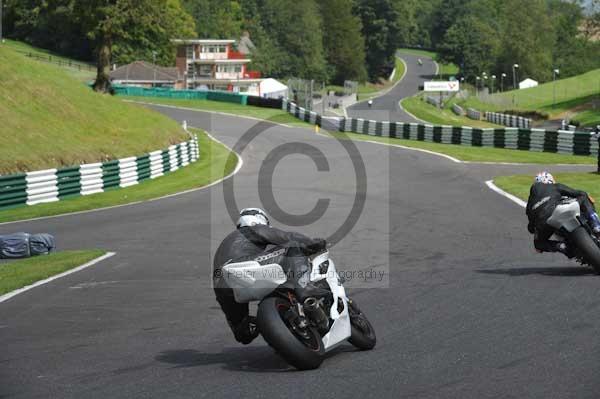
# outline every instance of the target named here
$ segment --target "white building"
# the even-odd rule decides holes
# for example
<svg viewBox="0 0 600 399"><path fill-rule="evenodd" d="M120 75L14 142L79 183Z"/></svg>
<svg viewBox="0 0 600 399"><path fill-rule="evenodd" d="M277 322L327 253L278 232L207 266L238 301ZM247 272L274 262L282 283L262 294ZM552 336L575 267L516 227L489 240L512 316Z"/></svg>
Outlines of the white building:
<svg viewBox="0 0 600 399"><path fill-rule="evenodd" d="M538 86L538 82L532 79L528 78L519 83L519 89L525 89Z"/></svg>

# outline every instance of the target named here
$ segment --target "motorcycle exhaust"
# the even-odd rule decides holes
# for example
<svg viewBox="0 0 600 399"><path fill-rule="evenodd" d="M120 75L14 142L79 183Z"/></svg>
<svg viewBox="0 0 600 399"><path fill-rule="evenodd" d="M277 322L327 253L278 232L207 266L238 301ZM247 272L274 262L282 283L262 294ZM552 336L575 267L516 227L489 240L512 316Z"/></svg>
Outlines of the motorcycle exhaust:
<svg viewBox="0 0 600 399"><path fill-rule="evenodd" d="M329 320L326 314L315 297L310 297L305 300L303 306L306 315L316 324L318 331L322 333L328 331L329 327Z"/></svg>

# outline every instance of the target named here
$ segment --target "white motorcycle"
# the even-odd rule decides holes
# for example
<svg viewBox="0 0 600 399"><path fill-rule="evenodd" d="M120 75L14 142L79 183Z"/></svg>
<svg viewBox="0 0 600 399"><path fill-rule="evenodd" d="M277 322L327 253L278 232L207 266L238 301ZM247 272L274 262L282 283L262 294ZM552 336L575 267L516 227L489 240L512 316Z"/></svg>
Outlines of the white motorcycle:
<svg viewBox="0 0 600 399"><path fill-rule="evenodd" d="M587 221L581 214L580 206L577 200L573 198L564 197L556 207L551 216L547 221L547 224L555 229L554 234L549 239L553 241L565 242L572 257L575 257L580 264L591 266L597 274L600 274L600 240L593 234L592 230Z"/></svg>
<svg viewBox="0 0 600 399"><path fill-rule="evenodd" d="M279 287L288 280L281 264L268 262L285 253L285 249L278 249L254 260L227 264L223 268L223 278L234 293L235 300L240 303L260 301L257 314L257 324L258 330L268 344L289 363L298 369L302 370L318 368L324 359L324 354L347 340L356 347L362 350L370 350L376 345L376 337L372 325L354 302L348 298L328 251L318 254L311 258L312 267L310 279L316 286L330 291L331 295L321 298L310 297L299 303L292 289Z"/></svg>

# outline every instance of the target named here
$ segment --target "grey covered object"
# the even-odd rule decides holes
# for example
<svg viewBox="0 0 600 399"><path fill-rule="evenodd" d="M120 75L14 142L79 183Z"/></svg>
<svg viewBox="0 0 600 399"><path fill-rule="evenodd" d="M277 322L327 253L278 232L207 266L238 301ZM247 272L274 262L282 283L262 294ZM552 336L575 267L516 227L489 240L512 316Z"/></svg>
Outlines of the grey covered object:
<svg viewBox="0 0 600 399"><path fill-rule="evenodd" d="M29 245L31 256L47 254L55 249L55 241L53 236L49 234L45 233L39 233L30 235L29 240Z"/></svg>
<svg viewBox="0 0 600 399"><path fill-rule="evenodd" d="M15 233L8 235L0 235L0 258L8 259L17 258L25 258L31 256L29 245L29 239L30 235L26 233Z"/></svg>
<svg viewBox="0 0 600 399"><path fill-rule="evenodd" d="M7 259L28 258L26 257L50 253L55 247L54 236L45 233L37 234L30 234L21 232L7 235L0 235L0 258Z"/></svg>

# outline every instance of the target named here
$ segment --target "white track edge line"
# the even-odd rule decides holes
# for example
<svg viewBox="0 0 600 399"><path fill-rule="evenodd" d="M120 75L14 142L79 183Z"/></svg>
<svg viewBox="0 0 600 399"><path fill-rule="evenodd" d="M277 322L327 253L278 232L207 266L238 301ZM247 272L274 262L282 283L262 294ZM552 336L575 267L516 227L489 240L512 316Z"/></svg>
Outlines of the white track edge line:
<svg viewBox="0 0 600 399"><path fill-rule="evenodd" d="M30 290L37 287L48 283L55 280L77 272L83 270L96 264L115 255L115 252L107 252L107 253L88 262L75 268L66 271L43 280L38 281L32 284L10 292L1 296L0 297L0 303L7 301L15 296Z"/></svg>
<svg viewBox="0 0 600 399"><path fill-rule="evenodd" d="M493 180L489 180L484 183L490 188L490 189L498 194L507 198L520 206L524 208L526 207L527 203L519 198L503 190L496 186L493 182Z"/></svg>
<svg viewBox="0 0 600 399"><path fill-rule="evenodd" d="M238 173L243 165L243 161L242 157L228 146L207 132L205 132L209 137L211 139L222 145L230 151L235 154L238 159L236 167L232 173L209 184L199 187L151 199L106 207L80 211L48 216L0 223L0 226L19 223L23 223L48 219L50 219L102 211L129 206L152 202L161 200L205 189L220 183Z"/></svg>

